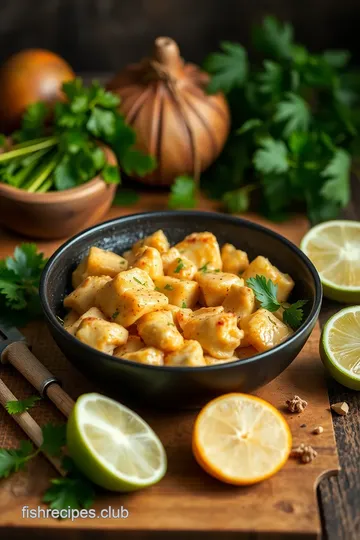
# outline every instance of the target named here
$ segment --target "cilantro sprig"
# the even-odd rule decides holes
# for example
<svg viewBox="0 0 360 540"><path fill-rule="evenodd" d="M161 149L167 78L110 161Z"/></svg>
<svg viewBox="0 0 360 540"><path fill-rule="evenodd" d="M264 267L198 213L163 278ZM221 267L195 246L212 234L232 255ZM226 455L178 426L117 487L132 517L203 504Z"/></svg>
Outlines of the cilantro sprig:
<svg viewBox="0 0 360 540"><path fill-rule="evenodd" d="M350 200L350 180L351 158L360 155L360 73L349 67L350 54L346 51L325 51L316 55L296 42L292 25L267 16L261 26L254 28L252 37L253 47L258 53L259 62L250 62L247 51L238 43L220 43L221 52L212 53L204 63L210 75L209 92L222 91L226 94L230 105L233 130L219 159L202 177L202 186L212 197L222 200L227 210L233 213L245 212L254 202L260 211L269 218L277 221L285 219L292 210L305 210L313 223L335 218Z"/></svg>
<svg viewBox="0 0 360 540"><path fill-rule="evenodd" d="M36 245L32 243L25 243L15 248L13 256L0 261L0 314L0 322L6 313L6 323L21 326L29 320L35 318L40 315L41 311L38 290L41 273L47 261L43 253L39 252Z"/></svg>
<svg viewBox="0 0 360 540"><path fill-rule="evenodd" d="M168 205L170 209L176 209L181 208L186 209L190 209L195 207L197 203L196 192L196 184L195 180L191 177L187 176L178 176L174 181L170 189L170 194L168 200Z"/></svg>
<svg viewBox="0 0 360 540"><path fill-rule="evenodd" d="M304 315L302 307L307 303L307 300L300 300L290 305L283 302L279 302L277 299L277 294L278 286L270 279L267 280L264 275L257 275L246 280L246 285L252 289L257 300L260 304L262 308L266 309L271 312L274 312L283 307L283 321L290 326L294 330L301 326Z"/></svg>
<svg viewBox="0 0 360 540"><path fill-rule="evenodd" d="M67 473L65 477L56 478L51 480L51 484L44 494L43 501L49 504L50 508L59 510L71 508L75 509L88 508L92 505L95 497L95 486L77 468L71 458L62 454L62 450L66 443L66 424L57 425L51 424L46 424L42 429L43 443L36 451L30 441L21 441L18 449L10 449L0 448L0 478L6 478L10 475L24 469L29 461L34 458L42 451L52 456L62 456L61 463L63 468ZM6 408L11 408L8 401Z"/></svg>
<svg viewBox="0 0 360 540"><path fill-rule="evenodd" d="M37 401L41 400L41 396L29 396L29 397L22 400L18 400L8 401L5 406L6 409L8 413L12 415L16 414L20 414L25 412L31 408L34 407Z"/></svg>

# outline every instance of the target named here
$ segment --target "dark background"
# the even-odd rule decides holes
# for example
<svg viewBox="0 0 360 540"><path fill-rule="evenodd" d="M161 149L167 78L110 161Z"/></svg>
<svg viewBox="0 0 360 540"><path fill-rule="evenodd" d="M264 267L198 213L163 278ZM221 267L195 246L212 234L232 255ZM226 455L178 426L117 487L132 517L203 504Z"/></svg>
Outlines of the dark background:
<svg viewBox="0 0 360 540"><path fill-rule="evenodd" d="M41 47L48 48L62 55L79 72L111 72L143 56L150 50L153 39L159 35L167 35L177 40L185 58L200 63L209 51L215 50L220 39L237 40L248 46L250 28L254 22L260 22L265 14L273 14L294 24L297 41L305 43L313 52L326 48L347 48L351 50L355 63L360 64L359 28L360 18L360 0L114 0L0 0L0 63L14 52L26 47Z"/></svg>

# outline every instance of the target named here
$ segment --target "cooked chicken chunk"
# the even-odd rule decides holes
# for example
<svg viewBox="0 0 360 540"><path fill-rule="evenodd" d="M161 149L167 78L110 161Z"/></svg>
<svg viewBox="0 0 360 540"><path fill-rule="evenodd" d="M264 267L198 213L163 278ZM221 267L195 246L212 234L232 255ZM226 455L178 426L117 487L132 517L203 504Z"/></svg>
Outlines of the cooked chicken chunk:
<svg viewBox="0 0 360 540"><path fill-rule="evenodd" d="M107 354L112 354L115 348L118 347L126 342L128 338L128 331L123 327L117 324L106 321L93 317L88 317L83 319L75 334L75 337L85 344Z"/></svg>

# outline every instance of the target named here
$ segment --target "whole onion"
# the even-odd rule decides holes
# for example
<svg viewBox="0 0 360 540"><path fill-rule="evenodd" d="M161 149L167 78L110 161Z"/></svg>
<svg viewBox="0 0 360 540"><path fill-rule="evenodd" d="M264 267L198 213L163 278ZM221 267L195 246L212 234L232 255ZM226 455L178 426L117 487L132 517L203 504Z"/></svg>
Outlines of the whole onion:
<svg viewBox="0 0 360 540"><path fill-rule="evenodd" d="M223 147L229 131L230 117L227 102L222 94L209 95L205 92L209 76L193 64L185 63L181 57L178 46L175 41L167 37L160 37L155 40L153 57L143 59L140 63L129 66L110 81L107 88L121 96L120 110L137 133L137 148L156 157L158 166L152 174L139 180L150 184L163 185L170 185L175 177L182 174L190 174L196 177L216 159Z"/></svg>
<svg viewBox="0 0 360 540"><path fill-rule="evenodd" d="M39 101L52 103L62 98L61 87L63 82L74 79L75 75L70 66L61 57L50 51L39 49L26 49L12 56L4 63L0 70L0 131L10 131L19 127L23 113L29 104Z"/></svg>

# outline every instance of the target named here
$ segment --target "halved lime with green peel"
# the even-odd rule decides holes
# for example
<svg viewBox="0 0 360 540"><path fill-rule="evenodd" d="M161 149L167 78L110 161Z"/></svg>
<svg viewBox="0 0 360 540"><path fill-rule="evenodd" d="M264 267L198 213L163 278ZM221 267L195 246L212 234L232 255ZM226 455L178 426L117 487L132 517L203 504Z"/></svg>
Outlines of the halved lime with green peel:
<svg viewBox="0 0 360 540"><path fill-rule="evenodd" d="M336 220L323 223L314 227L306 234L301 243L300 247L314 264L319 273L324 288L324 296L340 302L353 303L360 303L360 222Z"/></svg>
<svg viewBox="0 0 360 540"><path fill-rule="evenodd" d="M340 383L349 388L356 390L360 390L360 306L351 306L340 311L328 320L323 329L320 344L320 352L321 358L325 366L333 377Z"/></svg>
<svg viewBox="0 0 360 540"><path fill-rule="evenodd" d="M67 426L67 445L70 455L80 470L93 482L109 490L125 492L132 491L147 487L156 483L164 476L167 466L166 454L163 445L157 436L147 423L133 411L116 401L96 393L80 395L70 415Z"/></svg>

